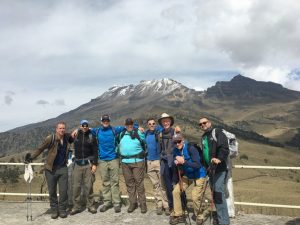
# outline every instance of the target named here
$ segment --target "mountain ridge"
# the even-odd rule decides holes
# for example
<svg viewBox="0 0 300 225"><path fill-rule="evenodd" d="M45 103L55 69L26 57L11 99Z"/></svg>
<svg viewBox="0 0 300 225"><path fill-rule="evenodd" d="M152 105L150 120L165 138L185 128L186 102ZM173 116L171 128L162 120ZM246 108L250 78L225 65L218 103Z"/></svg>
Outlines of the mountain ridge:
<svg viewBox="0 0 300 225"><path fill-rule="evenodd" d="M248 110L252 111L262 107L268 99L272 98L271 103L278 107L287 101L291 102L300 99L300 93L283 88L281 85L270 82L262 82L258 81L238 75L228 82L218 82L212 87L205 92L191 89L172 79L165 78L157 80L143 81L136 85L113 86L101 95L78 107L53 118L37 123L25 125L0 134L0 153L5 154L9 152L23 151L35 148L47 134L54 132L55 123L62 120L66 122L69 130L78 127L78 122L83 118L88 119L92 126L99 126L100 122L99 119L102 113L109 113L113 119L113 124L123 124L124 119L129 116L134 118L139 121L141 125L145 126L145 120L149 117L153 117L158 118L161 113L168 112L175 116L176 122L181 125L191 138L196 139L199 134L199 130L196 124L200 115L205 115L211 118L216 125L228 127L226 129L236 129L240 136L248 140L254 140L266 143L273 144L277 142L263 136L261 131L249 126L247 124L252 124L261 121L275 124L274 127L278 126L278 122L275 118L281 118L278 113L268 117L254 113L255 120L251 117L238 121L239 115L245 113L244 110ZM300 110L300 105L295 104L291 104L290 108L285 110L292 110L296 121L297 110ZM238 96L242 93L241 88L245 90L250 90L246 96ZM279 90L284 97L272 93L274 89ZM256 95L257 89L265 95ZM297 127L297 122L292 121L291 124ZM287 141L292 140L293 136L289 136ZM227 114L232 114L233 120ZM240 126L245 123L247 126ZM219 96L222 91L223 95ZM188 115L189 119L185 119Z"/></svg>

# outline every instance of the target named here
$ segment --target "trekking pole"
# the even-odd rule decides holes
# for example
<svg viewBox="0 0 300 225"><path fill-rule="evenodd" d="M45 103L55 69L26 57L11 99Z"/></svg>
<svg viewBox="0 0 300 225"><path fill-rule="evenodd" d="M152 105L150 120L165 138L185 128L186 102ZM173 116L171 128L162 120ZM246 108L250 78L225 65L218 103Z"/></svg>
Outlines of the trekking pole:
<svg viewBox="0 0 300 225"><path fill-rule="evenodd" d="M190 219L188 210L187 205L187 200L185 191L183 189L183 183L180 172L179 168L177 167L178 174L179 180L180 191L181 195L180 193L183 208L184 214L187 212L188 219L189 223L187 224L191 225L191 221Z"/></svg>
<svg viewBox="0 0 300 225"><path fill-rule="evenodd" d="M198 216L199 215L203 204L203 199L204 201L205 194L208 184L209 180L208 182L209 178L209 176L207 176L205 180L204 189L204 191L203 191L201 196L199 208L196 216Z"/></svg>
<svg viewBox="0 0 300 225"><path fill-rule="evenodd" d="M29 183L27 189L26 205L27 212L26 217L28 222L29 216L29 201L28 203L29 197Z"/></svg>
<svg viewBox="0 0 300 225"><path fill-rule="evenodd" d="M31 189L32 185L31 187L31 183L30 181L29 188L29 199L30 213L30 219L32 222L32 196L31 194L32 190Z"/></svg>
<svg viewBox="0 0 300 225"><path fill-rule="evenodd" d="M211 167L209 171L210 175L212 179L211 180L211 204L210 219L210 224L213 224L213 220L212 219L213 217L212 212L213 214L214 202L214 187L215 189L214 181L215 183L214 178L216 167L218 165L214 164L213 164L209 167Z"/></svg>

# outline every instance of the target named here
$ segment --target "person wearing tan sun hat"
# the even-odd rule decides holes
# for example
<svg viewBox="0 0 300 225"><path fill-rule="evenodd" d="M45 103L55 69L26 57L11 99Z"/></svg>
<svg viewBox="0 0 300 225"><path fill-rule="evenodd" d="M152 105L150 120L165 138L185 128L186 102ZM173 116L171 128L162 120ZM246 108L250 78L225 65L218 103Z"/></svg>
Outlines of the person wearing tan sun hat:
<svg viewBox="0 0 300 225"><path fill-rule="evenodd" d="M173 189L172 181L173 169L173 154L174 144L172 140L173 136L175 132L174 128L172 127L174 124L174 118L168 114L164 112L158 120L159 125L160 124L162 128L159 140L160 141L161 151L161 174L163 178L164 184L166 191L167 197L168 199L169 209L166 210L166 215L170 215L170 213L172 213L174 205L173 204L173 197L172 193Z"/></svg>

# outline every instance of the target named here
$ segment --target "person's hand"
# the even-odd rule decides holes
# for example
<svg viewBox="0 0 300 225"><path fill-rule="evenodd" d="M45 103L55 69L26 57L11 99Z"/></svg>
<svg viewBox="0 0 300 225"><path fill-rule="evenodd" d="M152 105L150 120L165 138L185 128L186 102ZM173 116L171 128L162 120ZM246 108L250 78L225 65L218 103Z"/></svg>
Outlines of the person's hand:
<svg viewBox="0 0 300 225"><path fill-rule="evenodd" d="M185 161L183 156L176 156L176 161L177 159L178 164L184 164Z"/></svg>
<svg viewBox="0 0 300 225"><path fill-rule="evenodd" d="M25 159L24 163L27 164L31 163L32 162L32 158L30 153L28 153L25 155Z"/></svg>
<svg viewBox="0 0 300 225"><path fill-rule="evenodd" d="M178 165L178 161L176 160L174 160L175 165Z"/></svg>
<svg viewBox="0 0 300 225"><path fill-rule="evenodd" d="M97 166L96 165L92 165L91 169L91 173L94 174L96 173Z"/></svg>
<svg viewBox="0 0 300 225"><path fill-rule="evenodd" d="M176 126L174 130L175 133L180 133L181 132L181 128L178 126Z"/></svg>
<svg viewBox="0 0 300 225"><path fill-rule="evenodd" d="M217 158L212 158L211 161L211 163L216 164L216 165L220 163L222 163L220 162L222 161Z"/></svg>
<svg viewBox="0 0 300 225"><path fill-rule="evenodd" d="M78 133L78 129L75 129L73 132L72 130L71 137L74 138L76 137Z"/></svg>
<svg viewBox="0 0 300 225"><path fill-rule="evenodd" d="M144 128L142 127L137 128L141 131L140 132L144 133Z"/></svg>

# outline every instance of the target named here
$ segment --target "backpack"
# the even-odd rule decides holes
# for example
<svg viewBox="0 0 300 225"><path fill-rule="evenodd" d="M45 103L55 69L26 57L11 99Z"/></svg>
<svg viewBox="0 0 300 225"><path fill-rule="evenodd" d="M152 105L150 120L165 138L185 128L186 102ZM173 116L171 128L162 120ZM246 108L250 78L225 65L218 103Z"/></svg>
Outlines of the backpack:
<svg viewBox="0 0 300 225"><path fill-rule="evenodd" d="M200 158L201 165L204 165L203 156L202 158L203 152L200 145L198 143L192 142L188 142L188 144L187 149L189 154L192 155L190 154L191 148L192 147L196 148L199 154Z"/></svg>
<svg viewBox="0 0 300 225"><path fill-rule="evenodd" d="M225 135L227 137L229 149L229 157L232 158L236 158L234 157L238 156L238 143L235 134L229 132L224 129L222 129L222 131ZM217 142L216 132L215 127L212 131L212 136L215 142Z"/></svg>
<svg viewBox="0 0 300 225"><path fill-rule="evenodd" d="M138 130L135 128L133 128L133 131L131 133L131 138L133 139L137 138L139 141L142 147L144 152L146 152L146 144L140 137L138 133ZM118 140L118 142L119 144L127 131L126 129L124 130L120 133Z"/></svg>

